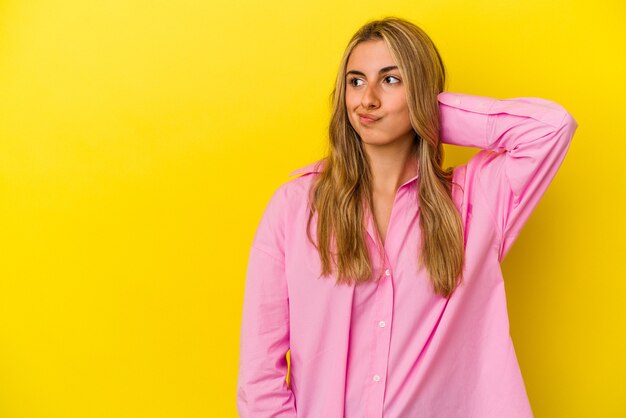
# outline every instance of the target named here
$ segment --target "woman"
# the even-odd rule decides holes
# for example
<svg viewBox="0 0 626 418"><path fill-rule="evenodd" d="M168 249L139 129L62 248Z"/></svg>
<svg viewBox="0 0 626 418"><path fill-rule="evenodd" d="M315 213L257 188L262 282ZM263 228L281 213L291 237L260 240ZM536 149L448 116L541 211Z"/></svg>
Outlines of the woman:
<svg viewBox="0 0 626 418"><path fill-rule="evenodd" d="M277 188L264 211L252 244L245 286L237 399L237 407L241 417L441 417L514 418L533 417L510 335L501 263L563 161L578 124L560 104L540 98L499 99L444 91L445 69L434 43L420 28L402 19L390 17L367 23L354 34L343 56L333 94L328 156L291 173L300 175ZM466 164L442 170L443 143L481 148ZM286 354L289 349L291 364L288 382Z"/></svg>

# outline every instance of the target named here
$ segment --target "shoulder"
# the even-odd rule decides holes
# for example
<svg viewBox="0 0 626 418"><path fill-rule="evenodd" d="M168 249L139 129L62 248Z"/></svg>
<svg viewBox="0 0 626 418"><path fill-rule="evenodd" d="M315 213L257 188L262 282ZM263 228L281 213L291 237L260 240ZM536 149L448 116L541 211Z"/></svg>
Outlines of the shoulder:
<svg viewBox="0 0 626 418"><path fill-rule="evenodd" d="M297 203L301 203L307 195L313 181L319 173L321 173L326 165L327 160L326 158L322 158L309 163L294 170L289 173L290 179L284 182L280 187L280 188L284 189L285 198L290 201L294 201Z"/></svg>
<svg viewBox="0 0 626 418"><path fill-rule="evenodd" d="M313 173L317 173L322 171L326 164L327 158L323 158L318 160L317 160L305 165L298 168L289 173L289 177L300 175L305 175Z"/></svg>
<svg viewBox="0 0 626 418"><path fill-rule="evenodd" d="M321 172L326 163L326 159L319 159L291 171L288 175L290 178L275 187L265 210L268 216L279 218L307 202L308 193L312 182L316 175Z"/></svg>

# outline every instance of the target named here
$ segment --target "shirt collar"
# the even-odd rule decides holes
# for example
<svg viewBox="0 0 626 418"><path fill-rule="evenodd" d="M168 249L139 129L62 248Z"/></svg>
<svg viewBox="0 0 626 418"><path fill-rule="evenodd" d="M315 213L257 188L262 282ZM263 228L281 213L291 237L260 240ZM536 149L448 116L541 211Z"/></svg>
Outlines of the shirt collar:
<svg viewBox="0 0 626 418"><path fill-rule="evenodd" d="M299 168L295 170L289 174L290 177L295 175L312 173L313 172L321 172L325 166L326 162L326 158L324 158Z"/></svg>

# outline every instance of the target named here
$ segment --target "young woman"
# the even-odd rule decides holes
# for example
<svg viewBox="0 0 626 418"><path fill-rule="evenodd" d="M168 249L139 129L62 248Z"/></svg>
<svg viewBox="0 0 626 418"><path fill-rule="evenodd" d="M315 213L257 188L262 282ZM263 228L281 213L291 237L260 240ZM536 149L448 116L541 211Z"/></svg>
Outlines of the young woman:
<svg viewBox="0 0 626 418"><path fill-rule="evenodd" d="M503 278L500 265L564 159L578 123L560 104L541 98L500 99L444 91L445 69L437 48L420 28L402 19L391 17L367 23L351 38L341 62L333 95L328 156L292 172L299 175L276 189L261 218L251 248L244 295L237 397L237 407L240 417L360 418L365 417L522 418L533 417L510 335ZM443 170L443 143L481 148L466 164ZM285 354L290 351L289 379Z"/></svg>

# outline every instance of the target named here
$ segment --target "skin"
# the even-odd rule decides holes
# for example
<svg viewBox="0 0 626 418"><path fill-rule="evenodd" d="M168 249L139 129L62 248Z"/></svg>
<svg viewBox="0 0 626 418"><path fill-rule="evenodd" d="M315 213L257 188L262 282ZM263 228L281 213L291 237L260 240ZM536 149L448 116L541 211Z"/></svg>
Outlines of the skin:
<svg viewBox="0 0 626 418"><path fill-rule="evenodd" d="M417 170L416 162L410 155L414 132L410 122L405 87L398 69L391 69L379 74L381 68L397 66L383 40L373 40L360 43L353 50L348 60L346 74L346 107L350 123L360 136L372 170L373 182L374 213L381 238L384 242L392 206L397 191L400 186L414 176ZM369 125L360 119L359 113L371 113L381 118Z"/></svg>

